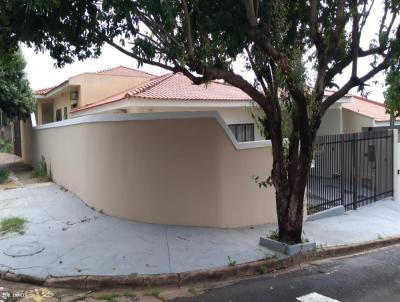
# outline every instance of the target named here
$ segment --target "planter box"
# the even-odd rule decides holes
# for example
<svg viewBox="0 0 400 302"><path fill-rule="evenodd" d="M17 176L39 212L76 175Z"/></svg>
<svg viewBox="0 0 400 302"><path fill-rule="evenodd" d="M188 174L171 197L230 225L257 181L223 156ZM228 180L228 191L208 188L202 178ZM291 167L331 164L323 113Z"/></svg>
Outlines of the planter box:
<svg viewBox="0 0 400 302"><path fill-rule="evenodd" d="M260 245L261 245L270 249L276 251L283 253L289 256L293 256L299 254L301 254L313 251L316 249L316 243L314 242L309 242L291 245L278 241L264 237L260 237Z"/></svg>

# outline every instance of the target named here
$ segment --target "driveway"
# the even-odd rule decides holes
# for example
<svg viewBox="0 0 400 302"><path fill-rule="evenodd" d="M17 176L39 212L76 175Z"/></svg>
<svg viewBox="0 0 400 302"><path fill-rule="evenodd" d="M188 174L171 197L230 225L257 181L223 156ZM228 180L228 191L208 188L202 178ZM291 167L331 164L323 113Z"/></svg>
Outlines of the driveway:
<svg viewBox="0 0 400 302"><path fill-rule="evenodd" d="M0 270L26 274L44 278L49 275L56 276L87 275L116 275L173 273L226 266L228 262L228 256L239 264L260 259L273 252L258 245L259 237L276 228L273 224L235 229L224 229L159 225L128 221L104 215L91 209L73 194L52 183L43 183L0 192L0 219L12 216L22 217L28 220L25 235L10 234L0 238ZM389 200L384 200L340 216L305 223L305 237L324 245L339 245L366 241L389 236L400 235L400 225L397 220L400 215L400 204Z"/></svg>

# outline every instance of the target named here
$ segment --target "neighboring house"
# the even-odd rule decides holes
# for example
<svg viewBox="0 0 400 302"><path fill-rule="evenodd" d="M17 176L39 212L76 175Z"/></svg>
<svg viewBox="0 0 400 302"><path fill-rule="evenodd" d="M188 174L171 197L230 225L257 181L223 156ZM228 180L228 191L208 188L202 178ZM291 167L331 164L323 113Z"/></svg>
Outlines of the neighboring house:
<svg viewBox="0 0 400 302"><path fill-rule="evenodd" d="M77 75L70 78L59 85L35 91L37 102L36 119L38 124L44 124L67 119L71 117L70 114L71 110L81 107L124 90L135 85L139 85L154 77L154 75L121 66L92 73L88 72Z"/></svg>
<svg viewBox="0 0 400 302"><path fill-rule="evenodd" d="M321 125L318 134L322 135L344 133L351 133L381 129L387 129L390 122L390 115L386 113L384 104L357 96L348 94L332 106L323 117ZM400 121L396 121L396 126L400 125ZM327 95L333 92L327 91Z"/></svg>
<svg viewBox="0 0 400 302"><path fill-rule="evenodd" d="M204 85L195 85L186 77L180 73L157 76L122 66L93 73L84 73L73 77L57 86L36 91L37 103L36 117L38 125L86 115L99 114L113 114L158 112L199 111L218 111L239 142L259 140L263 138L252 116L255 106L250 97L239 89L230 85L214 81ZM322 135L365 131L372 127L388 126L390 117L385 112L383 104L348 94L330 107L324 116L318 134ZM326 90L327 97L332 91Z"/></svg>

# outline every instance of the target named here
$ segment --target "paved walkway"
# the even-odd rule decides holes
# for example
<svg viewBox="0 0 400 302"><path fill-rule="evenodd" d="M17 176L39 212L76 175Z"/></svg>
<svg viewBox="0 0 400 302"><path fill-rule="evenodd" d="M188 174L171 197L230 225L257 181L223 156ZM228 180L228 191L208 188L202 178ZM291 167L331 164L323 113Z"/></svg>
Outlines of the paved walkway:
<svg viewBox="0 0 400 302"><path fill-rule="evenodd" d="M0 238L0 269L42 277L49 275L57 276L84 275L120 275L180 272L224 266L228 264L228 256L239 264L260 259L273 252L258 245L259 237L276 228L276 225L265 225L252 228L226 229L168 226L134 222L107 216L97 212L84 205L76 196L51 183L44 183L0 192L0 219L12 216L24 217L28 221L24 235L8 235ZM384 200L345 215L305 223L305 236L310 240L315 240L317 244L338 245L377 239L400 234L400 204L389 200ZM6 254L16 255L20 257L11 257Z"/></svg>

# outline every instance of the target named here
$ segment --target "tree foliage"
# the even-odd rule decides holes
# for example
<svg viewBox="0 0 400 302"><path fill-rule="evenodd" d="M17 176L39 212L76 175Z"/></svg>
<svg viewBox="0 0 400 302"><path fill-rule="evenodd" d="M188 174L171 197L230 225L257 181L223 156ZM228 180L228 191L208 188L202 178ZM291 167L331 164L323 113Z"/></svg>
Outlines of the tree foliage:
<svg viewBox="0 0 400 302"><path fill-rule="evenodd" d="M385 101L385 105L387 113L392 114L395 118L400 116L400 72L399 68L394 64L391 69L387 74L385 83L388 89L384 93Z"/></svg>
<svg viewBox="0 0 400 302"><path fill-rule="evenodd" d="M398 0L382 0L380 9L374 11L378 1L368 0L311 0L307 1L275 0L108 0L99 1L79 0L65 1L47 0L5 0L0 12L0 45L16 45L20 40L39 49L49 49L59 66L74 60L99 56L104 42L137 60L140 64L147 63L175 72L181 72L198 85L216 79L221 79L247 93L261 109L265 117L262 123L272 142L273 165L271 179L276 191L276 200L280 238L284 240L300 242L303 216L303 200L314 140L322 117L329 107L354 87L362 88L366 81L390 66L394 58L399 56L400 33L398 16L400 4ZM235 73L232 65L239 57L246 61L246 68L254 73L254 82L248 82L241 74ZM372 13L380 17L375 36L363 31ZM288 143L284 143L282 123L283 111L290 120L290 132ZM361 75L358 70L358 63L361 58L370 60L369 70ZM339 87L335 81L346 68L351 68L347 81ZM324 94L326 87L334 87L335 91L325 98Z"/></svg>
<svg viewBox="0 0 400 302"><path fill-rule="evenodd" d="M24 71L26 63L20 51L16 51L11 53L4 52L0 57L0 108L7 117L11 119L15 118L22 119L28 118L34 107L34 97Z"/></svg>

